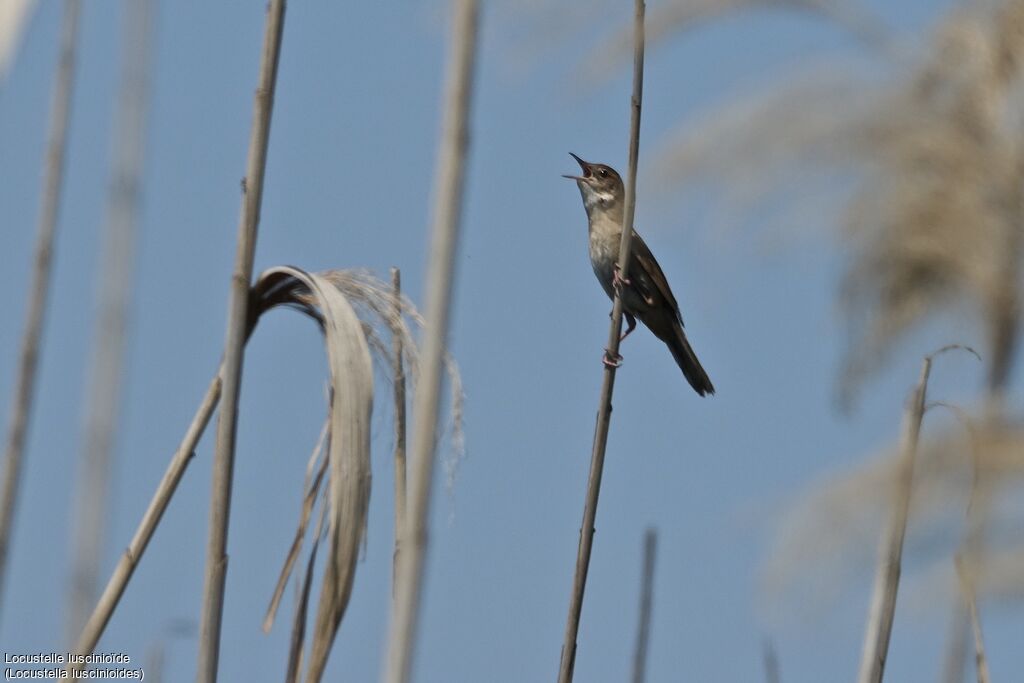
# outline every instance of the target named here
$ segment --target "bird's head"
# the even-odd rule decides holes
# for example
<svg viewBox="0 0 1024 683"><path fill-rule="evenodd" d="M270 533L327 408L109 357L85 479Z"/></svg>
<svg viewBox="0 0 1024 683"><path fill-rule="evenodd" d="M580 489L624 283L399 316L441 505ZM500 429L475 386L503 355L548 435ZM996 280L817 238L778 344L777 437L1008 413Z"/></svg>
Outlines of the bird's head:
<svg viewBox="0 0 1024 683"><path fill-rule="evenodd" d="M612 212L621 211L624 198L624 185L622 179L614 169L607 165L587 162L574 154L569 153L581 167L581 175L564 175L563 177L575 180L580 190L588 215L592 215L594 211L605 212Z"/></svg>

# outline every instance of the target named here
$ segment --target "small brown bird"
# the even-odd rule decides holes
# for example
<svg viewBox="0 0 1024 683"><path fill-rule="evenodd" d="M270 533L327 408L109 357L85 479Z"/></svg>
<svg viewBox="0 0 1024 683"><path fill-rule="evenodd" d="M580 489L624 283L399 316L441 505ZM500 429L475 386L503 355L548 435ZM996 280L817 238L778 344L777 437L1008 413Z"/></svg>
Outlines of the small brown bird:
<svg viewBox="0 0 1024 683"><path fill-rule="evenodd" d="M589 222L589 253L594 272L609 297L614 299L615 289L620 286L627 329L619 341L624 340L635 328L637 318L667 345L688 382L699 395L714 394L715 389L687 340L678 306L664 274L650 250L636 231L632 233L630 260L626 279L620 278L617 262L624 218L624 184L618 173L608 165L589 163L570 153L582 168L582 176L564 175L578 183ZM618 363L619 359L611 359L606 356L606 363Z"/></svg>

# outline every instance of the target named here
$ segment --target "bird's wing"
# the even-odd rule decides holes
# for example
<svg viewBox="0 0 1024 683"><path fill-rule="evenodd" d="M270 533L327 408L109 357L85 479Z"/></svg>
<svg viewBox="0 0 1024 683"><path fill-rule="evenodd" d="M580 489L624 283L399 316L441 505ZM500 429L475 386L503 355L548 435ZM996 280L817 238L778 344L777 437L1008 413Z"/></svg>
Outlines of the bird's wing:
<svg viewBox="0 0 1024 683"><path fill-rule="evenodd" d="M647 302L651 305L656 305L657 298L663 298L675 313L681 324L682 320L678 305L668 283L667 279L651 251L638 233L634 229L631 243L630 268L627 276Z"/></svg>

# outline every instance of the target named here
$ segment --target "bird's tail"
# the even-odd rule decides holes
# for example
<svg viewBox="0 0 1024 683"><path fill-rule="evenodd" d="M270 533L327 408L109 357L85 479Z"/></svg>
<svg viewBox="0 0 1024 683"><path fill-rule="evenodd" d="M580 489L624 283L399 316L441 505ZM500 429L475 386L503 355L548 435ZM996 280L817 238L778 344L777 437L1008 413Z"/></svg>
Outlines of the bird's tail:
<svg viewBox="0 0 1024 683"><path fill-rule="evenodd" d="M708 375L702 366L687 339L684 331L680 325L675 325L673 334L669 335L665 341L688 382L697 393L701 396L715 393L714 387Z"/></svg>

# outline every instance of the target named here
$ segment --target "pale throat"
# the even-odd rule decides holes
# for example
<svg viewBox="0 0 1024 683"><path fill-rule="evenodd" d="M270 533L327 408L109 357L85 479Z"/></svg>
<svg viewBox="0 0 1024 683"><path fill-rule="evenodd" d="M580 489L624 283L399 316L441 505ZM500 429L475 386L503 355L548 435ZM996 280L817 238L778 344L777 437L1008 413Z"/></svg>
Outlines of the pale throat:
<svg viewBox="0 0 1024 683"><path fill-rule="evenodd" d="M586 212L591 223L596 222L621 226L623 209L622 203L616 200L614 193L610 191L598 190L580 183L580 188Z"/></svg>

